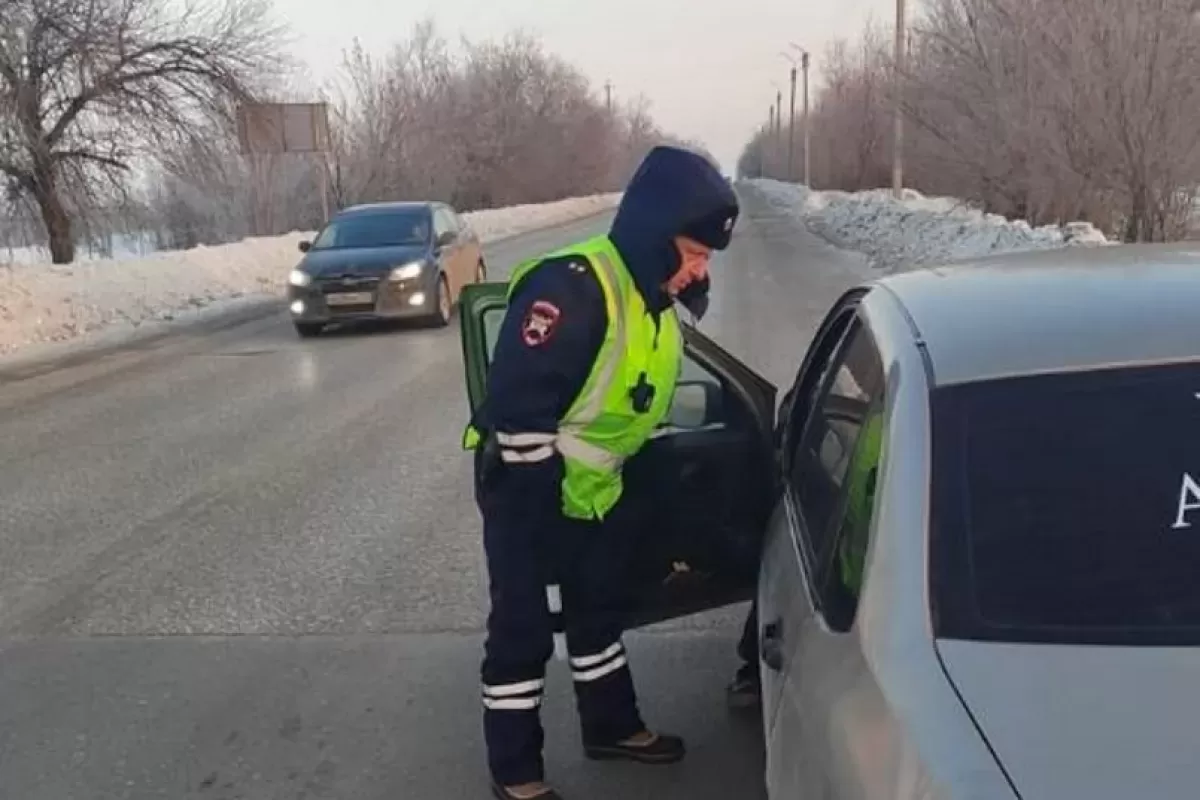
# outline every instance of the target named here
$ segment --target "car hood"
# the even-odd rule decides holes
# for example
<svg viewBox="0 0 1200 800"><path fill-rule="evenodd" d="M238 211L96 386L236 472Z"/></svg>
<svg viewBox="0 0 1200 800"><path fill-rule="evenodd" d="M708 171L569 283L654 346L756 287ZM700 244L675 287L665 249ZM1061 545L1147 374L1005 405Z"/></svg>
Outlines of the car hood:
<svg viewBox="0 0 1200 800"><path fill-rule="evenodd" d="M1021 645L941 640L937 645L948 673L1023 800L1059 800L1070 797L1091 800L1127 800L1140 797L1158 800L1191 800L1200 781L1200 741L1195 732L1200 713L1200 648Z"/></svg>
<svg viewBox="0 0 1200 800"><path fill-rule="evenodd" d="M371 276L380 275L397 266L426 258L427 250L422 246L392 246L394 247L333 249L325 250L310 250L299 263L299 269L315 277L324 277L336 275Z"/></svg>

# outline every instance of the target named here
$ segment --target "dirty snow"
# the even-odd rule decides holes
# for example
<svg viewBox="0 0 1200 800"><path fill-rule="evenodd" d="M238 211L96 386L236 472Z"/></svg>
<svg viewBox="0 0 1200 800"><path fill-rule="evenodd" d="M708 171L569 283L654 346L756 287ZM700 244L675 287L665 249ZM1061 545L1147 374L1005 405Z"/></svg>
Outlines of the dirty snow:
<svg viewBox="0 0 1200 800"><path fill-rule="evenodd" d="M220 306L237 307L253 301L282 296L289 271L301 258L296 245L314 232L295 232L282 236L249 238L233 244L156 253L145 257L86 260L61 266L44 263L0 264L0 353L10 353L33 344L70 341L101 332L111 334L114 328L135 329L146 323L194 318L196 310ZM551 203L525 205L467 213L462 216L485 242L585 217L616 206L621 194L605 194L563 200Z"/></svg>
<svg viewBox="0 0 1200 800"><path fill-rule="evenodd" d="M751 181L774 207L802 217L811 230L837 246L865 253L871 266L889 273L989 254L1061 247L1112 244L1103 233L1087 222L1073 222L1063 226L1051 225L1034 228L1022 220L1011 221L997 215L984 213L955 198L927 197L908 189L901 200L895 199L889 189L850 193L838 191L812 191L802 186L766 179Z"/></svg>

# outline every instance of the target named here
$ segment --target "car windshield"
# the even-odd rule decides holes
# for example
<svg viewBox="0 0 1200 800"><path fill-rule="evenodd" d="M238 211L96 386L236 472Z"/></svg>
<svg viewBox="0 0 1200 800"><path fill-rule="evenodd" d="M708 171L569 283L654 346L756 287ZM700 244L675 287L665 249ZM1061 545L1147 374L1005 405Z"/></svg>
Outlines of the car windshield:
<svg viewBox="0 0 1200 800"><path fill-rule="evenodd" d="M933 403L934 446L932 586L938 635L960 638L1074 643L1200 645L1200 362L997 380L936 390Z"/></svg>
<svg viewBox="0 0 1200 800"><path fill-rule="evenodd" d="M384 212L356 213L338 217L330 221L313 242L312 249L318 250L416 245L427 243L430 235L430 216L427 210L418 208Z"/></svg>

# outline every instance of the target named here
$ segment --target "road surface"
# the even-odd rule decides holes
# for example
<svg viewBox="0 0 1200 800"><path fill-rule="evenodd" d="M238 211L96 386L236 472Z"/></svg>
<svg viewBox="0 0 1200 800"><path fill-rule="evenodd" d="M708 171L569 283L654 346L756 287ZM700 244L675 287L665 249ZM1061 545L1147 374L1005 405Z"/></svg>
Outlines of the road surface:
<svg viewBox="0 0 1200 800"><path fill-rule="evenodd" d="M466 412L457 328L340 334L300 341L284 315L274 315L217 332L182 334L0 386L0 797L39 800L132 798L293 799L469 798L487 796L477 686L486 594L478 515L471 498L469 459L457 448ZM549 774L571 798L751 798L762 795L758 717L728 712L723 703L741 608L656 627L628 637L644 712L652 724L688 735L690 759L664 769L585 762L579 753L568 675L554 662L546 710ZM860 260L831 249L750 195L734 246L714 263L714 300L702 328L779 384L790 380L823 309L864 271ZM493 276L504 275L515 261L604 228L606 216L489 246Z"/></svg>

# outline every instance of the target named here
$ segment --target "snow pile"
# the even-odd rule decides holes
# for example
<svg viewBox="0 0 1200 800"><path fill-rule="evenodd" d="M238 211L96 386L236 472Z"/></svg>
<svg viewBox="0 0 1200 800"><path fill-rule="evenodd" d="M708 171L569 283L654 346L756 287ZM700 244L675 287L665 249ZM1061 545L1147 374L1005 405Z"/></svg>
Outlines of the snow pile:
<svg viewBox="0 0 1200 800"><path fill-rule="evenodd" d="M620 192L568 199L544 204L530 204L471 212L462 215L483 241L491 241L542 227L550 227L614 208L621 198Z"/></svg>
<svg viewBox="0 0 1200 800"><path fill-rule="evenodd" d="M27 263L0 265L0 354L32 344L65 341L115 326L136 327L146 322L167 321L188 316L190 312L220 303L242 303L282 296L288 273L301 257L297 243L312 236L313 232L295 232L282 236L249 238L237 243L178 251L166 251L134 259L84 260L65 266ZM586 217L616 206L620 193L567 199L545 204L532 204L467 213L462 216L485 242Z"/></svg>
<svg viewBox="0 0 1200 800"><path fill-rule="evenodd" d="M1111 244L1104 234L1087 222L1073 222L1062 226L1050 225L1035 228L1022 220L1010 221L998 215L984 213L955 198L928 198L908 189L901 200L895 199L889 189L850 193L838 191L812 191L802 186L764 179L752 182L775 208L802 216L811 230L837 246L864 252L874 268L892 272L996 253L1046 249L1069 246L1091 246Z"/></svg>

